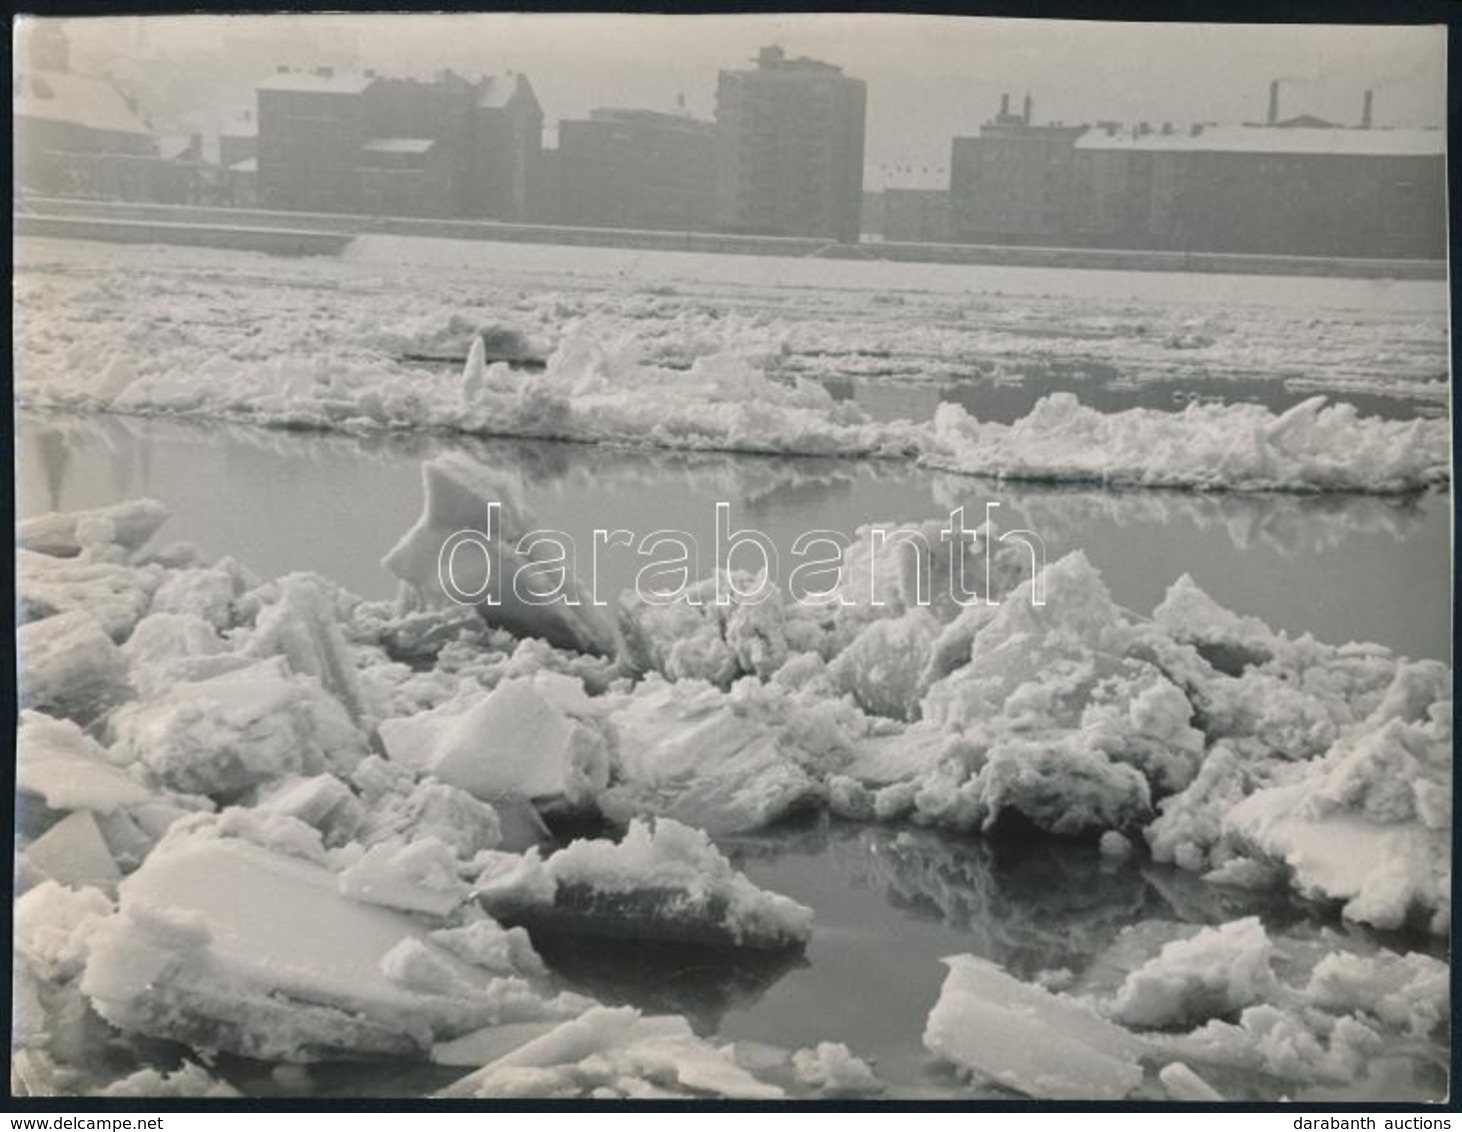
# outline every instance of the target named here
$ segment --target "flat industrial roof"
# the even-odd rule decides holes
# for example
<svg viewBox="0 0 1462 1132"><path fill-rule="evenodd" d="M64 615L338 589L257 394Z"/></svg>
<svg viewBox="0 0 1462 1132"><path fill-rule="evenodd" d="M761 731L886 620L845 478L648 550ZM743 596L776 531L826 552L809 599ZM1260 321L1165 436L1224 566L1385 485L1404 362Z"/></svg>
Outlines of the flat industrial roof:
<svg viewBox="0 0 1462 1132"><path fill-rule="evenodd" d="M363 92L372 80L360 74L348 73L323 75L316 72L301 72L291 71L274 74L258 84L258 90L309 93L357 94Z"/></svg>
<svg viewBox="0 0 1462 1132"><path fill-rule="evenodd" d="M1438 129L1401 128L1381 129L1246 126L1220 125L1204 127L1195 135L1190 127L1182 127L1166 134L1156 130L1141 134L1126 131L1110 134L1098 127L1087 131L1075 144L1077 150L1105 150L1203 152L1235 152L1377 156L1438 156L1445 152L1445 133Z"/></svg>
<svg viewBox="0 0 1462 1132"><path fill-rule="evenodd" d="M399 137L395 138L378 138L370 139L363 144L362 148L369 152L425 153L435 144L437 139L431 138Z"/></svg>

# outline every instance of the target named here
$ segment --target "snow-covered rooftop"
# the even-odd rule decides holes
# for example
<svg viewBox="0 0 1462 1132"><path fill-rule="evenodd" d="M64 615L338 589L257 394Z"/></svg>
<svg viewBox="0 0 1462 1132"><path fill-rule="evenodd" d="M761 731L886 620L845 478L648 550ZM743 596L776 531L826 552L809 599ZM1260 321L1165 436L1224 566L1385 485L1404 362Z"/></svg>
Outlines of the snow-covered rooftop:
<svg viewBox="0 0 1462 1132"><path fill-rule="evenodd" d="M1280 128L1257 126L1216 125L1202 127L1196 134L1190 126L1166 134L1156 130L1142 135L1126 131L1110 134L1100 128L1087 131L1076 143L1077 150L1110 150L1208 152L1244 152L1381 156L1436 156L1445 152L1445 133L1437 129Z"/></svg>
<svg viewBox="0 0 1462 1132"><path fill-rule="evenodd" d="M479 107L493 109L505 107L517 91L517 83L515 76L484 76L478 102Z"/></svg>
<svg viewBox="0 0 1462 1132"><path fill-rule="evenodd" d="M908 162L895 164L885 163L865 170L864 187L869 191L880 191L890 189L903 189L948 191L950 183L949 168L933 163Z"/></svg>
<svg viewBox="0 0 1462 1132"><path fill-rule="evenodd" d="M16 73L13 84L13 112L15 117L67 122L98 131L149 136L151 131L127 102L118 89L104 80L40 69Z"/></svg>
<svg viewBox="0 0 1462 1132"><path fill-rule="evenodd" d="M365 142L361 149L369 152L392 153L426 153L436 142L435 138L400 137L390 138L373 138Z"/></svg>
<svg viewBox="0 0 1462 1132"><path fill-rule="evenodd" d="M274 74L258 85L258 90L318 93L357 94L363 92L371 80L363 75L352 73L329 73L291 71Z"/></svg>

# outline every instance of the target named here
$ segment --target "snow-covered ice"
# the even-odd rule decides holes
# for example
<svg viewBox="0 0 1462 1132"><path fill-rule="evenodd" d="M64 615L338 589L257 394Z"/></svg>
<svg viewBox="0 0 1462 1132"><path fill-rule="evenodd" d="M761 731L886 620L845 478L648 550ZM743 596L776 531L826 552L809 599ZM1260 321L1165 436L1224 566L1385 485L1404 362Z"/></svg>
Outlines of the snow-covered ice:
<svg viewBox="0 0 1462 1132"><path fill-rule="evenodd" d="M952 305L947 297L916 297L916 310L876 303L857 285L826 296L834 311L787 310L785 293L648 294L569 275L534 300L513 289L511 269L495 268L496 290L484 301L480 277L446 271L411 277L401 293L355 263L268 268L329 297L314 305L289 303L266 276L222 297L217 280L175 261L167 270L114 268L78 280L65 250L43 242L18 281L18 397L25 405L203 417L285 427L450 431L706 450L918 459L953 471L989 476L1239 490L1406 492L1448 480L1446 421L1385 422L1315 398L1279 415L1252 405L1192 405L1181 413L1085 410L1067 395L1049 396L1013 426L978 421L951 403L926 420L878 422L854 402L837 400L814 377L847 377L873 356L883 377L902 368L916 380L942 380L1059 351L1075 362L1123 367L1133 377L1249 373L1272 377L1337 375L1339 391L1360 383L1385 390L1387 375L1425 389L1446 373L1444 319L1385 311L1357 316L1324 308L1324 318L1238 306L1225 318L1197 319L1181 305L1156 301L1108 310L1088 299L1006 302L996 293ZM402 359L454 337L453 328L506 318L554 344L542 373L486 363L480 354L459 372ZM490 306L473 313L454 308L466 291ZM1373 371L1378 339L1392 362L1380 378ZM162 301L183 316L156 317ZM187 295L171 271L201 293Z"/></svg>
<svg viewBox="0 0 1462 1132"><path fill-rule="evenodd" d="M737 872L704 832L663 817L652 822L633 820L620 843L580 839L542 860L533 849L524 858L490 859L475 888L480 901L496 918L546 931L558 930L581 935L775 949L804 944L811 934L813 910L778 894L759 889Z"/></svg>
<svg viewBox="0 0 1462 1132"><path fill-rule="evenodd" d="M849 1097L877 1095L886 1087L866 1062L852 1054L845 1043L821 1042L816 1047L796 1051L793 1056L793 1064L798 1080L804 1084L817 1088L823 1097Z"/></svg>
<svg viewBox="0 0 1462 1132"><path fill-rule="evenodd" d="M525 978L482 969L437 941L431 928L352 889L303 831L235 829L251 836L230 836L228 825L206 815L177 828L120 887L119 909L94 932L82 988L102 1016L127 1030L188 1041L196 1047L274 1059L308 1061L348 1052L408 1055L493 1022L559 1016L573 1008L573 1000L537 992ZM260 844L272 832L275 845Z"/></svg>
<svg viewBox="0 0 1462 1132"><path fill-rule="evenodd" d="M1143 1079L1141 1059L1148 1049L1142 1041L1101 1018L1085 1005L1013 978L988 961L968 954L944 960L949 970L937 1004L930 1014L923 1041L932 1052L1013 1090L1044 1099L1120 1100L1134 1091Z"/></svg>
<svg viewBox="0 0 1462 1132"><path fill-rule="evenodd" d="M785 1094L777 1085L762 1082L735 1062L733 1050L696 1036L684 1019L671 1016L647 1017L632 1008L599 1006L549 1032L533 1038L443 1090L439 1095L447 1099L536 1098L650 1099L705 1096L750 1100L778 1099Z"/></svg>

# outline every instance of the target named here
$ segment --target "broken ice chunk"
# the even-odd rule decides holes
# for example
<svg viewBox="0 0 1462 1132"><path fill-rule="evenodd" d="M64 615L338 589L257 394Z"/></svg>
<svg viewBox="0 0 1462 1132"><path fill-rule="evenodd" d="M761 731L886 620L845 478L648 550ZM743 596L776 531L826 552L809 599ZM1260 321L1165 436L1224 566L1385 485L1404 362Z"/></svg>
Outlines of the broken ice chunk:
<svg viewBox="0 0 1462 1132"><path fill-rule="evenodd" d="M541 862L533 851L514 866L479 881L479 902L500 922L525 926L529 931L773 950L801 946L811 937L812 910L784 896L757 888L716 849L706 834L665 817L653 822L634 820L620 843L580 839Z"/></svg>
<svg viewBox="0 0 1462 1132"><path fill-rule="evenodd" d="M557 577L558 568L542 557L550 543L540 541L520 552L520 541L534 529L508 485L483 466L459 455L446 455L423 465L424 513L382 561L395 576L437 601L449 600L441 578L445 556L460 597L478 592L486 595L476 609L487 622L522 637L540 637L557 647L612 656L618 651L614 625L594 603L594 595L572 574L572 563L564 563L558 589L537 595L544 600L523 600L515 582L530 576ZM464 530L481 534L478 548L455 555L449 540Z"/></svg>
<svg viewBox="0 0 1462 1132"><path fill-rule="evenodd" d="M484 916L461 926L439 929L430 933L430 940L469 964L485 970L504 974L547 975L547 969L533 948L527 932L521 928L507 928L488 917Z"/></svg>
<svg viewBox="0 0 1462 1132"><path fill-rule="evenodd" d="M153 593L164 575L158 567L134 567L102 560L84 559L60 559L20 549L16 561L17 594L23 619L30 622L70 611L84 610L96 619L115 642L123 641L148 610Z"/></svg>
<svg viewBox="0 0 1462 1132"><path fill-rule="evenodd" d="M1367 1062L1383 1049L1382 1036L1353 1016L1336 1019L1313 1012L1288 1010L1265 1003L1244 1008L1236 1024L1216 1019L1190 1033L1172 1036L1163 1041L1170 1054L1212 1065L1255 1070L1293 1081L1340 1081L1358 1078Z"/></svg>
<svg viewBox="0 0 1462 1132"><path fill-rule="evenodd" d="M232 1099L242 1097L241 1093L226 1082L214 1077L198 1062L186 1062L182 1067L170 1073L148 1068L139 1070L111 1084L100 1093L103 1097Z"/></svg>
<svg viewBox="0 0 1462 1132"><path fill-rule="evenodd" d="M1119 1022L1136 1027L1165 1027L1196 1024L1210 1018L1232 1014L1253 1003L1271 1000L1279 988L1270 964L1272 943L1256 917L1249 917L1214 928L1205 928L1193 937L1168 942L1156 956L1128 975L1111 1005L1111 1016Z"/></svg>
<svg viewBox="0 0 1462 1132"><path fill-rule="evenodd" d="M94 817L88 810L79 810L63 819L25 848L24 855L26 865L63 884L74 887L95 887L110 892L121 877L116 862L101 835Z"/></svg>
<svg viewBox="0 0 1462 1132"><path fill-rule="evenodd" d="M447 995L415 990L390 978L385 958L408 940L418 941L427 956L443 956L460 970L470 962L431 940L427 929L403 912L347 899L337 891L337 873L324 865L225 835L219 819L199 818L175 827L135 873L120 884L120 912L95 930L82 986L104 1018L126 1030L262 1059L301 1061L360 1054L419 1055L435 1044L498 1022L563 1017L584 1009L578 996L546 998L522 978L479 969L471 988Z"/></svg>
<svg viewBox="0 0 1462 1132"><path fill-rule="evenodd" d="M217 566L170 571L154 593L150 609L154 613L186 614L205 621L220 631L227 630L234 622L234 600L242 592L234 576Z"/></svg>
<svg viewBox="0 0 1462 1132"><path fill-rule="evenodd" d="M228 651L228 647L212 624L191 614L152 612L138 623L121 650L130 664L131 681L143 699L164 696L178 682L201 680L249 666L251 660Z"/></svg>
<svg viewBox="0 0 1462 1132"><path fill-rule="evenodd" d="M967 954L944 959L949 972L925 1027L924 1044L934 1053L1012 1089L1037 1098L1061 1100L1120 1100L1141 1084L1143 1073L1139 1060L1149 1052L1147 1045L1124 1029L1102 1019L1081 1003L1011 977L990 961Z"/></svg>
<svg viewBox="0 0 1462 1132"><path fill-rule="evenodd" d="M667 683L655 676L643 682L609 716L618 736L619 780L598 798L602 813L620 823L638 815L660 814L718 835L759 829L821 794L820 785L782 747L778 729L748 712L733 698L701 681Z"/></svg>
<svg viewBox="0 0 1462 1132"><path fill-rule="evenodd" d="M108 541L129 550L137 550L162 526L169 516L168 508L152 498L126 501L98 509L70 512L51 512L24 520L17 524L17 544L27 550L58 557L73 557L80 553L83 545L78 536L78 527L84 525L95 527L99 521L109 524Z"/></svg>
<svg viewBox="0 0 1462 1132"><path fill-rule="evenodd" d="M717 602L717 594L725 589L723 579L710 577L692 584L673 601L651 601L633 589L621 593L616 611L625 665L634 672L658 671L670 680L704 679L724 689L741 675L754 674L766 678L788 660L787 615L780 590L772 589L756 602L733 601L730 605ZM756 590L755 578L736 572L734 592Z"/></svg>
<svg viewBox="0 0 1462 1132"><path fill-rule="evenodd" d="M49 808L60 811L85 810L106 813L147 802L154 797L151 792L108 761L104 749L72 721L53 719L39 712L25 711L17 735L17 786L20 791L38 795Z"/></svg>
<svg viewBox="0 0 1462 1132"><path fill-rule="evenodd" d="M293 672L317 678L324 689L342 703L358 723L363 717L363 704L354 660L346 644L335 608L337 592L328 582L314 575L294 574L279 580L279 600L259 612L255 632L245 650L249 656L262 657L278 654L284 656Z"/></svg>
<svg viewBox="0 0 1462 1132"><path fill-rule="evenodd" d="M560 1023L540 1022L522 1022L487 1027L449 1042L440 1043L432 1049L432 1061L442 1065L466 1067L480 1067L495 1061L519 1047L556 1029Z"/></svg>
<svg viewBox="0 0 1462 1132"><path fill-rule="evenodd" d="M853 1055L845 1043L821 1042L817 1047L799 1050L793 1054L792 1062L797 1078L801 1083L820 1090L824 1096L833 1097L869 1096L882 1092L886 1086L873 1072L867 1063Z"/></svg>
<svg viewBox="0 0 1462 1132"><path fill-rule="evenodd" d="M759 1081L736 1063L730 1046L718 1047L694 1035L685 1019L673 1016L641 1017L634 1008L596 1006L549 1032L526 1042L438 1093L442 1098L483 1098L519 1096L586 1096L605 1088L612 1097L654 1095L652 1083L669 1087L666 1096L710 1095L749 1100L781 1099L781 1088Z"/></svg>
<svg viewBox="0 0 1462 1132"><path fill-rule="evenodd" d="M1225 1098L1187 1066L1180 1062L1173 1062L1160 1069L1159 1077L1170 1098L1177 1101L1194 1102L1220 1102Z"/></svg>
<svg viewBox="0 0 1462 1132"><path fill-rule="evenodd" d="M395 836L407 841L422 837L434 837L449 846L460 857L467 859L484 849L492 849L504 844L504 832L498 809L454 786L429 779L411 783L409 778L400 791L375 795L359 829L358 838L366 846ZM539 842L539 832L523 840L515 825L514 836L505 847L520 849ZM495 801L516 815L520 812L505 795ZM536 819L536 812L525 802L522 807ZM381 761L372 755L362 766Z"/></svg>
<svg viewBox="0 0 1462 1132"><path fill-rule="evenodd" d="M67 1091L59 1065L81 1065L96 1055L100 1026L77 987L86 963L94 930L112 913L112 901L97 888L73 889L48 879L19 896L14 905L12 1040L13 1052L12 1071L24 1091L32 1095Z"/></svg>
<svg viewBox="0 0 1462 1132"><path fill-rule="evenodd" d="M336 701L324 694L310 677L290 676L277 658L197 682L178 684L164 697L122 709L114 720L119 742L113 750L127 760L141 762L164 784L179 791L216 796L228 795L288 774L315 773L331 768L348 769L365 754L365 740Z"/></svg>
<svg viewBox="0 0 1462 1132"><path fill-rule="evenodd" d="M23 625L17 631L18 688L21 704L86 723L129 694L126 659L96 619L84 610L77 609Z"/></svg>
<svg viewBox="0 0 1462 1132"><path fill-rule="evenodd" d="M600 731L563 710L563 697L553 695L549 673L532 678L505 680L491 692L473 700L450 703L429 713L383 721L377 729L390 757L420 774L428 774L484 800L513 792L531 798L562 796L575 803L589 800L608 783L608 746Z"/></svg>
<svg viewBox="0 0 1462 1132"><path fill-rule="evenodd" d="M1429 1035L1447 1020L1450 1005L1449 968L1445 962L1419 952L1405 954L1383 951L1369 957L1340 951L1323 958L1314 968L1303 996L1313 1006L1336 1013L1359 1012L1372 1017L1391 1028L1419 1037Z"/></svg>
<svg viewBox="0 0 1462 1132"><path fill-rule="evenodd" d="M373 845L355 862L342 871L339 880L339 892L352 899L402 910L444 917L466 897L470 887L457 876L457 857L450 848L435 838L425 837L406 843L390 841Z"/></svg>
<svg viewBox="0 0 1462 1132"><path fill-rule="evenodd" d="M1134 828L1151 815L1148 781L1133 767L1109 760L1088 731L1065 731L1035 736L1014 735L993 745L978 779L980 798L990 816L985 820L988 829L1004 810L1015 811L1039 828L1060 835L1076 835L1115 828Z"/></svg>
<svg viewBox="0 0 1462 1132"><path fill-rule="evenodd" d="M261 792L258 809L293 817L317 829L326 847L338 847L352 840L365 820L365 810L359 800L344 782L331 775L323 774L310 777L290 777L271 784Z"/></svg>
<svg viewBox="0 0 1462 1132"><path fill-rule="evenodd" d="M1342 911L1347 918L1388 930L1402 927L1414 909L1446 908L1448 895L1439 880L1448 870L1444 841L1418 823L1376 824L1357 814L1340 812L1317 817L1307 808L1308 788L1304 782L1257 791L1230 809L1224 820L1225 835L1241 845L1252 845L1267 859L1284 862L1293 872L1293 887L1311 898L1345 901ZM1445 918L1433 915L1434 930L1445 930Z"/></svg>
<svg viewBox="0 0 1462 1132"><path fill-rule="evenodd" d="M1450 905L1450 861L1453 728L1449 669L1436 661L1396 663L1371 715L1341 733L1320 758L1306 764L1301 775L1254 792L1227 811L1221 828L1225 846L1236 853L1287 866L1296 889L1307 896L1344 902L1344 916L1389 930L1425 916L1433 933L1446 931Z"/></svg>
<svg viewBox="0 0 1462 1132"><path fill-rule="evenodd" d="M917 719L919 712L919 702L926 690L922 677L930 661L940 625L926 609L915 607L900 617L875 620L863 629L852 643L835 657L828 668L828 674L840 691L850 692L864 709L873 713L901 719Z"/></svg>

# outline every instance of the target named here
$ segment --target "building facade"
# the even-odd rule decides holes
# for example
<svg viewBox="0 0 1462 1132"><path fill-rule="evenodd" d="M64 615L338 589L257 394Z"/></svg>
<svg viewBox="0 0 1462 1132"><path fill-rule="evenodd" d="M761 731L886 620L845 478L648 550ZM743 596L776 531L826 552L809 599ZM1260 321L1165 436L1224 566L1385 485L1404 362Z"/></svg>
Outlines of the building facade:
<svg viewBox="0 0 1462 1132"><path fill-rule="evenodd" d="M720 72L716 104L717 146L716 225L729 233L826 238L843 242L857 242L860 225L867 88L862 81L843 75L840 67L807 58L788 59L779 47L762 48L755 69Z"/></svg>
<svg viewBox="0 0 1462 1132"><path fill-rule="evenodd" d="M1010 112L1008 94L1002 96L1000 111L973 137L957 137L952 140L949 191L949 222L952 238L965 242L990 243L1058 244L1064 240L1070 227L1073 147L1087 127L1056 124L1033 125L1031 99L1027 94L1021 115Z"/></svg>
<svg viewBox="0 0 1462 1132"><path fill-rule="evenodd" d="M527 219L533 169L541 152L542 112L528 79L522 74L469 80L445 71L430 82L364 75L338 75L328 67L308 72L282 70L258 88L258 190L264 207L309 211L364 212L381 215L489 218L515 222Z"/></svg>
<svg viewBox="0 0 1462 1132"><path fill-rule="evenodd" d="M304 73L283 69L260 85L257 92L258 147L257 174L262 207L300 211L358 211L360 192L352 173L367 135L362 94L369 80L358 75L338 75L328 67Z"/></svg>
<svg viewBox="0 0 1462 1132"><path fill-rule="evenodd" d="M557 223L578 226L694 231L710 230L714 222L716 159L716 125L688 117L646 110L594 109L587 120L564 120L559 123L554 218Z"/></svg>
<svg viewBox="0 0 1462 1132"><path fill-rule="evenodd" d="M1072 240L1083 245L1203 252L1348 257L1445 258L1447 193L1442 130L1343 128L1278 123L1274 126L1196 126L1180 129L1093 130L1075 145Z"/></svg>
<svg viewBox="0 0 1462 1132"><path fill-rule="evenodd" d="M884 239L893 242L945 242L950 239L949 194L946 189L906 188L889 186L882 193L883 210L882 233Z"/></svg>
<svg viewBox="0 0 1462 1132"><path fill-rule="evenodd" d="M203 163L185 154L181 158L163 154L160 141L135 101L108 80L74 73L70 69L70 51L64 31L54 21L42 21L29 33L28 58L13 70L13 183L15 191L96 199L190 203L199 199L205 180Z"/></svg>

